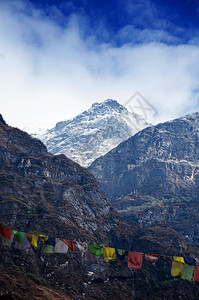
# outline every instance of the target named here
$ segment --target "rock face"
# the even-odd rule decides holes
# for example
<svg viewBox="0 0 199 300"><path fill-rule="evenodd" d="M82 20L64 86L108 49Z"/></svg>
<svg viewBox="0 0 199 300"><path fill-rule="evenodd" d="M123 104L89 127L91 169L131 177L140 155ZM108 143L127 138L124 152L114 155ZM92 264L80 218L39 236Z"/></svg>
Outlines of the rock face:
<svg viewBox="0 0 199 300"><path fill-rule="evenodd" d="M55 156L48 153L43 143L24 132L7 125L1 116L0 121L0 210L0 226L16 229L23 231L45 234L50 236L96 244L112 245L113 241L111 237L116 229L121 240L128 244L127 238L130 226L123 221L99 190L96 179L84 168L69 159L64 155ZM93 299L90 295L95 294L96 288L89 285L90 278L87 274L92 270L95 279L100 277L101 289L105 288L104 281L112 273L105 261L93 266L85 263L79 252L66 255L43 255L41 244L37 252L32 248L26 253L22 253L14 248L4 249L0 240L1 262L3 269L13 273L20 270L24 276L35 279L44 277L48 286L60 288L75 299ZM122 281L113 293L113 289L110 285L104 295L120 292ZM20 293L23 293L23 284L18 284ZM6 272L3 276L8 279L3 282L7 285L9 280ZM130 292L126 289L123 293L128 298ZM118 239L115 235L115 244Z"/></svg>
<svg viewBox="0 0 199 300"><path fill-rule="evenodd" d="M197 195L199 184L199 114L195 113L169 122L146 128L124 142L104 156L97 159L88 169L97 179L100 185L102 191L109 199L113 201L119 197L126 196L132 193L138 193L142 195L148 195L156 197L167 197L182 195L184 196Z"/></svg>
<svg viewBox="0 0 199 300"><path fill-rule="evenodd" d="M58 233L70 238L81 236L83 239L95 231L95 237L99 231L102 241L109 232L114 224L113 219L108 219L112 210L111 206L100 192L96 180L88 171L69 159L63 155L54 156L48 153L43 143L24 132L6 125L2 120L0 123L0 176L1 188L0 193L1 221L4 225L8 224L12 228L20 228L26 230L43 231L55 235ZM35 222L36 215L39 222ZM118 221L117 216L115 225ZM103 225L105 220L106 226Z"/></svg>
<svg viewBox="0 0 199 300"><path fill-rule="evenodd" d="M124 142L104 156L99 158L89 167L89 171L93 173L100 184L101 190L114 205L117 209L128 221L145 226L160 225L164 224L182 233L188 241L194 245L199 246L199 230L198 225L199 217L199 205L198 201L199 181L199 114L195 113L175 120L147 128L138 133Z"/></svg>
<svg viewBox="0 0 199 300"><path fill-rule="evenodd" d="M81 165L87 167L98 157L105 154L112 149L128 138L149 125L145 119L134 113L129 112L127 109L114 100L109 99L101 103L94 103L91 108L71 120L64 121L57 123L55 127L40 134L35 134L32 136L39 138L47 147L49 152L56 154L64 154L71 159L72 159Z"/></svg>

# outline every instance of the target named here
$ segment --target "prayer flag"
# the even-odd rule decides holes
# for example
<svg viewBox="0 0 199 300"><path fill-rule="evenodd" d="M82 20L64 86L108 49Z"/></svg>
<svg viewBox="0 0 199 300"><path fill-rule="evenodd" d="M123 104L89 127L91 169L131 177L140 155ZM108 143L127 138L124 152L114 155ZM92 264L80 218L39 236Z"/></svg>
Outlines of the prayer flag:
<svg viewBox="0 0 199 300"><path fill-rule="evenodd" d="M13 231L11 234L10 240L9 240L3 236L1 236L2 244L3 247L11 247L13 241L14 235Z"/></svg>
<svg viewBox="0 0 199 300"><path fill-rule="evenodd" d="M80 251L82 258L85 254L87 249L88 248L86 243L77 242L76 245L77 247Z"/></svg>
<svg viewBox="0 0 199 300"><path fill-rule="evenodd" d="M192 280L195 267L194 265L189 265L185 263L183 266L183 274L181 276L182 279L185 279L190 281Z"/></svg>
<svg viewBox="0 0 199 300"><path fill-rule="evenodd" d="M4 236L6 239L10 240L12 232L12 229L7 228L3 227L0 227L0 234Z"/></svg>
<svg viewBox="0 0 199 300"><path fill-rule="evenodd" d="M32 238L31 243L33 246L37 248L38 246L37 242L38 244L38 240L39 234L32 234Z"/></svg>
<svg viewBox="0 0 199 300"><path fill-rule="evenodd" d="M115 249L117 258L120 260L123 260L128 253L128 251L120 249Z"/></svg>
<svg viewBox="0 0 199 300"><path fill-rule="evenodd" d="M72 251L76 251L76 242L71 241L63 239L61 239Z"/></svg>
<svg viewBox="0 0 199 300"><path fill-rule="evenodd" d="M140 269L142 265L143 257L143 253L141 253L133 252L129 251L128 260L128 266L129 268L133 268Z"/></svg>
<svg viewBox="0 0 199 300"><path fill-rule="evenodd" d="M51 246L53 245L46 244L44 248L44 253L50 254L55 252L55 247Z"/></svg>
<svg viewBox="0 0 199 300"><path fill-rule="evenodd" d="M40 239L41 238L44 243L48 241L49 237L48 236L39 234Z"/></svg>
<svg viewBox="0 0 199 300"><path fill-rule="evenodd" d="M103 254L106 262L110 262L108 261L113 260L116 258L115 249L116 248L103 247Z"/></svg>
<svg viewBox="0 0 199 300"><path fill-rule="evenodd" d="M194 258L188 258L184 257L185 264L186 263L190 265L195 265L196 263Z"/></svg>
<svg viewBox="0 0 199 300"><path fill-rule="evenodd" d="M88 247L91 253L98 256L103 254L103 248L104 247L95 245L89 244L88 243Z"/></svg>
<svg viewBox="0 0 199 300"><path fill-rule="evenodd" d="M16 249L23 250L24 250L30 247L30 242L28 240L26 235L25 234L24 240L22 244L17 242L15 239L15 243L14 246Z"/></svg>
<svg viewBox="0 0 199 300"><path fill-rule="evenodd" d="M183 274L183 264L184 263L180 262L174 260L172 263L171 271L171 275L174 277L175 277L179 276Z"/></svg>
<svg viewBox="0 0 199 300"><path fill-rule="evenodd" d="M159 255L155 254L145 254L145 257L148 262L152 264L156 264L155 263L158 259Z"/></svg>
<svg viewBox="0 0 199 300"><path fill-rule="evenodd" d="M31 243L32 239L32 234L30 233L26 233L27 240Z"/></svg>
<svg viewBox="0 0 199 300"><path fill-rule="evenodd" d="M85 261L90 263L97 264L98 264L100 260L102 257L101 255L96 255L91 252L87 246L87 249L85 253Z"/></svg>
<svg viewBox="0 0 199 300"><path fill-rule="evenodd" d="M55 253L65 253L65 255L68 251L68 247L69 248L66 244L67 243L64 243L61 239L57 238L56 240L55 247Z"/></svg>
<svg viewBox="0 0 199 300"><path fill-rule="evenodd" d="M199 282L199 266L196 266L194 272L194 280L195 282Z"/></svg>
<svg viewBox="0 0 199 300"><path fill-rule="evenodd" d="M47 240L45 242L46 245L50 245L54 247L55 247L55 239L56 238L52 237L49 236Z"/></svg>
<svg viewBox="0 0 199 300"><path fill-rule="evenodd" d="M25 232L17 231L18 230L13 230L14 236L15 242L16 240L19 244L23 244L25 236Z"/></svg>
<svg viewBox="0 0 199 300"><path fill-rule="evenodd" d="M182 257L173 256L173 260L177 262L184 263L185 263L184 258Z"/></svg>

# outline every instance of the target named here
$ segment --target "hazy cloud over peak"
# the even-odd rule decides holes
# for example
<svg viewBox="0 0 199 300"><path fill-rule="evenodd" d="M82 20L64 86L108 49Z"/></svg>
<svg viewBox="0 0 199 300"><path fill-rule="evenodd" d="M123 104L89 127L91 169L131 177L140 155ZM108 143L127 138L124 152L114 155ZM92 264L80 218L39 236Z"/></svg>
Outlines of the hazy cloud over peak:
<svg viewBox="0 0 199 300"><path fill-rule="evenodd" d="M14 126L25 127L51 127L57 122L75 115L86 109L94 102L100 102L108 98L114 98L122 104L133 94L139 90L144 96L159 111L154 122L164 121L198 109L198 89L199 69L198 65L199 49L197 29L185 44L186 35L184 29L168 20L169 26L175 28L174 36L165 24L166 20L161 13L162 26L160 21L157 28L137 26L139 24L125 24L118 28L106 24L106 16L97 19L92 29L93 11L88 14L82 3L78 10L75 2L61 2L57 5L51 1L43 8L38 6L32 1L0 1L0 79L1 83L0 92L1 113L5 116L6 121ZM155 2L147 1L147 17L152 19L159 13ZM125 8L131 16L137 12L142 11L142 6L145 2L134 1L134 6ZM140 13L139 18L146 23L145 16ZM113 11L113 15L117 16L117 12ZM117 1L118 8L121 3ZM71 12L66 14L67 9Z"/></svg>

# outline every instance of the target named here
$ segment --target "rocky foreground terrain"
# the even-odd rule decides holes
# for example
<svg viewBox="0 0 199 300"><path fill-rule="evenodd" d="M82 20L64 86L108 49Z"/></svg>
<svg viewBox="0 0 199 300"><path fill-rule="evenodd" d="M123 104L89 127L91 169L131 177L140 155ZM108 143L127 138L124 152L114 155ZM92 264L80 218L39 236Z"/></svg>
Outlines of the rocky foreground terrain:
<svg viewBox="0 0 199 300"><path fill-rule="evenodd" d="M0 117L0 210L1 226L58 237L135 251L172 255L184 255L192 257L199 257L199 249L191 246L180 233L165 226L141 226L137 223L129 225L115 210L100 191L96 180L88 171L63 155L55 155L48 153L45 146L40 141L21 131L6 124L2 117ZM113 261L107 264L103 259L97 264L86 263L78 251L74 253L70 251L66 254L43 254L41 243L37 252L33 247L24 252L13 247L4 248L0 239L0 298L5 299L120 299L196 299L199 292L199 284L192 282L188 282L180 279L174 280L170 274L170 265L160 259L154 267L145 262L141 270L137 271L127 268L127 261Z"/></svg>

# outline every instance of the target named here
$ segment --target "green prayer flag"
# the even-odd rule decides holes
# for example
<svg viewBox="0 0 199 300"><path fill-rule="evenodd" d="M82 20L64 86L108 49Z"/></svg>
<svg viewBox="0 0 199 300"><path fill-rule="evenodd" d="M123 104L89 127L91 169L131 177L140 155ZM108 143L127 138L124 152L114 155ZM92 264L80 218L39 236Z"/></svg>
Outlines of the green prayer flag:
<svg viewBox="0 0 199 300"><path fill-rule="evenodd" d="M104 247L95 245L89 244L88 243L88 247L91 253L98 256L103 254L103 248Z"/></svg>
<svg viewBox="0 0 199 300"><path fill-rule="evenodd" d="M25 236L25 232L17 231L18 230L13 230L15 240L20 244L23 244Z"/></svg>
<svg viewBox="0 0 199 300"><path fill-rule="evenodd" d="M45 253L54 253L55 251L55 247L54 247L51 245L45 245L44 252Z"/></svg>
<svg viewBox="0 0 199 300"><path fill-rule="evenodd" d="M194 265L189 265L185 263L183 266L183 274L181 276L182 279L185 279L191 281L193 277L193 274L195 267Z"/></svg>
<svg viewBox="0 0 199 300"><path fill-rule="evenodd" d="M119 255L124 256L126 252L126 250L118 249L117 250Z"/></svg>

